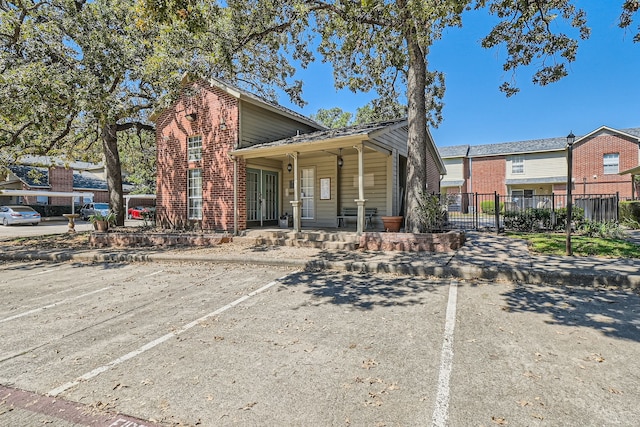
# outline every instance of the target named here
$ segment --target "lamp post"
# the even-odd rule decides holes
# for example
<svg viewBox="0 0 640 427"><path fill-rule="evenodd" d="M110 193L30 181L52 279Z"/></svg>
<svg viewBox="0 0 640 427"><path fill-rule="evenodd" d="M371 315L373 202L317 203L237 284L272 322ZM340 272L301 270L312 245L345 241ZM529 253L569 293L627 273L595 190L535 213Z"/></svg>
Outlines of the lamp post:
<svg viewBox="0 0 640 427"><path fill-rule="evenodd" d="M566 208L567 212L566 229L566 253L569 257L572 255L571 236L572 208L572 148L575 140L575 136L571 131L567 138L567 197Z"/></svg>

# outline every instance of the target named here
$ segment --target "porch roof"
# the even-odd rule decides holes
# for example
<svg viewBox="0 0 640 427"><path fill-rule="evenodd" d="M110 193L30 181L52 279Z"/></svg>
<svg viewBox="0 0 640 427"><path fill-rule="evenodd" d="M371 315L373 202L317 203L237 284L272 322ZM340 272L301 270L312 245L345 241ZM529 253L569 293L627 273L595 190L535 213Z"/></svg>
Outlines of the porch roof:
<svg viewBox="0 0 640 427"><path fill-rule="evenodd" d="M538 184L546 184L567 183L567 176L560 176L558 177L553 177L531 178L508 179L504 180L506 185L515 185Z"/></svg>
<svg viewBox="0 0 640 427"><path fill-rule="evenodd" d="M636 175L640 175L640 165L639 165L635 167L618 173L620 174L618 175L624 175L629 174Z"/></svg>
<svg viewBox="0 0 640 427"><path fill-rule="evenodd" d="M230 152L231 155L246 158L250 158L289 153L294 149L299 152L316 151L320 149L330 149L340 148L350 144L364 142L367 147L387 154L391 154L391 149L375 139L382 133L407 126L407 119L380 122L312 132L274 141L258 144Z"/></svg>
<svg viewBox="0 0 640 427"><path fill-rule="evenodd" d="M441 181L441 187L459 187L463 185L464 185L465 181L462 179L460 180L445 180Z"/></svg>

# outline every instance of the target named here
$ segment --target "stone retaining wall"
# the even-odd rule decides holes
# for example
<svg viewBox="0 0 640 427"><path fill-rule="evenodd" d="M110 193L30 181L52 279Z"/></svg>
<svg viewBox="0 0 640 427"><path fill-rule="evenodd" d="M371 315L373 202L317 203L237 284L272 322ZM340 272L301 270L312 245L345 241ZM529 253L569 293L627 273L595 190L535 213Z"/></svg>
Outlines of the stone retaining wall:
<svg viewBox="0 0 640 427"><path fill-rule="evenodd" d="M96 232L91 232L89 239L90 245L94 247L144 247L149 246L158 247L181 246L212 246L233 241L232 237L225 234L180 234L158 233L128 233L110 232L106 233Z"/></svg>
<svg viewBox="0 0 640 427"><path fill-rule="evenodd" d="M359 249L364 250L389 251L400 251L417 252L421 251L434 252L448 252L457 250L465 243L465 236L464 232L458 231L452 231L445 233L419 233L421 234L407 233L373 232L365 232L360 237Z"/></svg>

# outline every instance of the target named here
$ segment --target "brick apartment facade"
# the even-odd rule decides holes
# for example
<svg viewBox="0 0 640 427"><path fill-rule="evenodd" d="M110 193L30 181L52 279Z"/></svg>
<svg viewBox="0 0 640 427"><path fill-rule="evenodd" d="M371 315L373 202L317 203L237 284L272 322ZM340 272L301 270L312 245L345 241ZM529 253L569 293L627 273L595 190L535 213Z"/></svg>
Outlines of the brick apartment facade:
<svg viewBox="0 0 640 427"><path fill-rule="evenodd" d="M473 146L469 145L438 148L447 168L447 174L442 182L443 192L454 193L474 193L487 194L496 192L501 195L523 194L532 196L553 194L566 195L567 171L567 137ZM640 188L631 174L619 174L640 165L640 128L625 129L619 130L603 126L587 134L576 138L572 152L572 191L574 195L618 194L623 199L638 198Z"/></svg>
<svg viewBox="0 0 640 427"><path fill-rule="evenodd" d="M304 227L336 227L340 225L338 218L344 208L357 209L358 231L363 228L365 209L376 208L378 215L372 222L377 228L383 224L378 216L397 215L401 208L400 195L406 179L407 136L408 126L404 119L335 129L327 129L308 118L217 79L201 80L185 76L183 93L172 106L156 116L157 170L156 219L163 228L192 229L238 232L254 226L276 225L288 215L292 216L294 231ZM440 177L446 170L431 138L428 148L428 189L440 191Z"/></svg>

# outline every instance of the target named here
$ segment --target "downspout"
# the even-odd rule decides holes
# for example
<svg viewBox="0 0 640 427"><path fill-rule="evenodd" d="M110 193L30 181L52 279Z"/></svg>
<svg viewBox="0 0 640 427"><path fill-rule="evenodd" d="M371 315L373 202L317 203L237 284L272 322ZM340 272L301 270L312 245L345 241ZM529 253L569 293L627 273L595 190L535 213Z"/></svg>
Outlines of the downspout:
<svg viewBox="0 0 640 427"><path fill-rule="evenodd" d="M234 222L234 226L233 235L236 236L238 235L238 176L238 160L235 156L231 156L234 166L233 189L233 202Z"/></svg>

